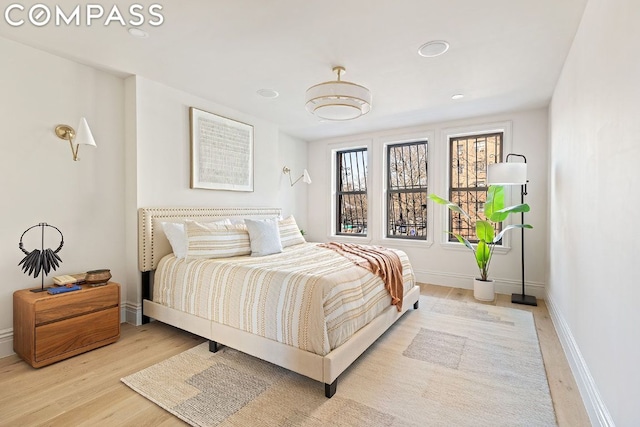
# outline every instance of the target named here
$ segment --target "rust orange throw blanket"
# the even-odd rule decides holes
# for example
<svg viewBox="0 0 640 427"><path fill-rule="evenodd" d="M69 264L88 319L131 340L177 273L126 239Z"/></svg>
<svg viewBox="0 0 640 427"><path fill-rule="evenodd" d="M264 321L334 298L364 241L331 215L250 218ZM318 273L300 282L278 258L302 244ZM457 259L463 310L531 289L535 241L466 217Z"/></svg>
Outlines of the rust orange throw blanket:
<svg viewBox="0 0 640 427"><path fill-rule="evenodd" d="M333 242L319 244L320 247L331 249L346 257L357 265L367 269L382 278L388 291L391 296L391 304L397 306L398 311L402 311L403 287L403 273L402 264L398 255L390 249L379 246L364 245Z"/></svg>

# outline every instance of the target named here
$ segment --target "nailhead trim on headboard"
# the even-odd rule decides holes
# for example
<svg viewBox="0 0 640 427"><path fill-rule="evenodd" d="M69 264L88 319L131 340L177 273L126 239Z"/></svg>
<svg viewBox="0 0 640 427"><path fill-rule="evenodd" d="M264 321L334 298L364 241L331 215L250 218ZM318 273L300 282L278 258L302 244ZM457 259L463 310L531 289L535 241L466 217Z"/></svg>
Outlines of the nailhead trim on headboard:
<svg viewBox="0 0 640 427"><path fill-rule="evenodd" d="M157 208L139 208L138 213L138 264L141 272L154 270L162 257L170 253L171 249L162 230L154 230L154 220L164 220L168 221L189 219L198 220L212 220L223 218L271 218L281 215L281 208L256 208L250 207L236 208L188 207L161 207Z"/></svg>

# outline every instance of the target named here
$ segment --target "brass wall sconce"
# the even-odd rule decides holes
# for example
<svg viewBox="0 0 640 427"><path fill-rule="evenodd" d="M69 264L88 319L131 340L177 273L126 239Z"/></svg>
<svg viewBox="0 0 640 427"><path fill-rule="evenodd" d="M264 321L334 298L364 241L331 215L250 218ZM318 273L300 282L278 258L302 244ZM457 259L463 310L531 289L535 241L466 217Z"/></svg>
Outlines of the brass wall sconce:
<svg viewBox="0 0 640 427"><path fill-rule="evenodd" d="M291 173L290 169L286 166L284 166L282 170L284 174L288 175L290 180L291 186L294 186L301 179L302 179L304 183L309 184L313 183L308 172L305 168L303 171L303 174L294 181L293 181L291 177Z"/></svg>
<svg viewBox="0 0 640 427"><path fill-rule="evenodd" d="M96 147L96 144L85 117L81 117L78 127L77 133L71 126L62 124L56 126L55 133L58 137L64 140L68 140L72 152L73 160L79 161L78 152L79 145L87 145Z"/></svg>

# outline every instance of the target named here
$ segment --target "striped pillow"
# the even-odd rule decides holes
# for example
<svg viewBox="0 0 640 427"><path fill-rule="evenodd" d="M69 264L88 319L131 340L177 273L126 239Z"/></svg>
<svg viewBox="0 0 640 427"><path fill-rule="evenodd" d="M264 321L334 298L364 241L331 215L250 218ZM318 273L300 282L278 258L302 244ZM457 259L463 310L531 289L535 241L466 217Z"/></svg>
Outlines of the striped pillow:
<svg viewBox="0 0 640 427"><path fill-rule="evenodd" d="M179 259L185 258L187 253L188 245L187 237L184 222L161 222L163 230L172 248L174 255ZM230 219L223 219L210 223L213 224L231 224Z"/></svg>
<svg viewBox="0 0 640 427"><path fill-rule="evenodd" d="M281 242L283 248L303 243L307 242L306 241L300 231L293 215L291 215L286 218L279 221L278 224L280 234L280 238Z"/></svg>
<svg viewBox="0 0 640 427"><path fill-rule="evenodd" d="M219 258L231 257L251 254L251 249L249 235L244 225L229 225L203 224L193 221L186 220L185 227L188 241L187 250L186 261L189 262L196 259Z"/></svg>

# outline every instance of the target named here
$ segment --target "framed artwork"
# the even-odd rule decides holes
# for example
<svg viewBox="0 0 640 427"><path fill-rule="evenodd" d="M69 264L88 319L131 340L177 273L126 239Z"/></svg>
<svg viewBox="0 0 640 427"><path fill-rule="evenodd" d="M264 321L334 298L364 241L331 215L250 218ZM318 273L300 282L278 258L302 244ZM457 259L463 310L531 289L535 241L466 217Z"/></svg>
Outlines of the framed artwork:
<svg viewBox="0 0 640 427"><path fill-rule="evenodd" d="M190 108L191 171L190 188L239 191L253 191L253 126L191 107Z"/></svg>

